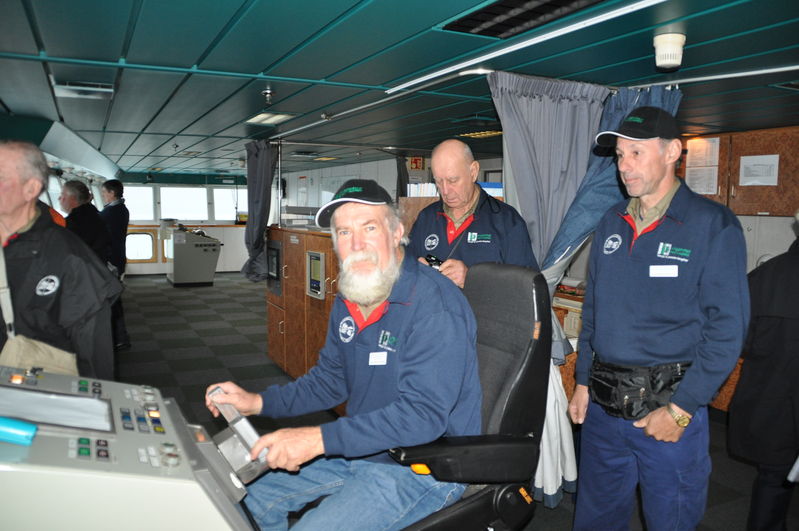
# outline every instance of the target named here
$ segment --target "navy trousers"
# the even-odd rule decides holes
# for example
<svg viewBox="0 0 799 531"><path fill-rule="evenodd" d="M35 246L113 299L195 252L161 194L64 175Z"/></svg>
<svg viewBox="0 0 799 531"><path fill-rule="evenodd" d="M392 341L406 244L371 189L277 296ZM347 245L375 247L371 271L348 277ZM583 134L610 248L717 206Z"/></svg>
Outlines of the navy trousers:
<svg viewBox="0 0 799 531"><path fill-rule="evenodd" d="M574 530L627 530L635 504L635 488L640 485L645 519L648 531L693 530L698 526L704 514L710 470L708 417L706 408L700 408L678 442L659 442L645 435L643 429L634 427L633 422L609 415L598 405L591 402L582 428L579 470Z"/></svg>

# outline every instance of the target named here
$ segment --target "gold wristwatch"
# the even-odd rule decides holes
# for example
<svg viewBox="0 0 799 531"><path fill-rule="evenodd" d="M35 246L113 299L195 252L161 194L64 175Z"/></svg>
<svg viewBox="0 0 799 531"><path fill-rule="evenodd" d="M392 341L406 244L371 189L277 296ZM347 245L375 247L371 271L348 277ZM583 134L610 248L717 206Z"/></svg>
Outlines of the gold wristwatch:
<svg viewBox="0 0 799 531"><path fill-rule="evenodd" d="M691 422L691 417L677 413L671 406L670 404L667 404L667 410L672 417L675 421L678 426L682 428L686 428Z"/></svg>

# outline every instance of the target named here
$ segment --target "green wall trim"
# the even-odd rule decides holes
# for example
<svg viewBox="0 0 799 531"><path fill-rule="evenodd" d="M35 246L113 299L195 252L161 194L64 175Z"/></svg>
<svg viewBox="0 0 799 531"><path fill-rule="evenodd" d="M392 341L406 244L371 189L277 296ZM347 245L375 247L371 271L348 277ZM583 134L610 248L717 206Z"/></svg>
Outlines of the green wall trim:
<svg viewBox="0 0 799 531"><path fill-rule="evenodd" d="M0 138L27 141L35 144L40 145L54 123L47 119L22 116L14 116L0 113Z"/></svg>
<svg viewBox="0 0 799 531"><path fill-rule="evenodd" d="M138 184L176 184L199 185L233 185L246 186L246 177L239 175L221 175L199 174L182 174L160 173L132 172L123 172L118 179L125 183Z"/></svg>

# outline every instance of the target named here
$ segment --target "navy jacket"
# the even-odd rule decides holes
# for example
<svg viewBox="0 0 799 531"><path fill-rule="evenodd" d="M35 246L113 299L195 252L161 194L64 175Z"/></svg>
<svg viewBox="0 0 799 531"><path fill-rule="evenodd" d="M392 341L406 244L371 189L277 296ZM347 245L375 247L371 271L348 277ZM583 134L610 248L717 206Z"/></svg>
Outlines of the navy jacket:
<svg viewBox="0 0 799 531"><path fill-rule="evenodd" d="M319 361L307 374L284 386L271 386L263 392L263 415L274 417L294 416L330 408L347 400L347 416L321 426L326 455L353 457L373 456L376 460L394 463L384 451L390 448L428 443L442 436L474 435L481 433L481 396L476 353L476 321L467 300L452 282L406 253L400 275L389 296L385 313L375 322L363 327L350 312L340 295L336 300L329 319L326 343L320 352Z"/></svg>
<svg viewBox="0 0 799 531"><path fill-rule="evenodd" d="M124 203L124 199L120 199L106 205L103 210L98 213L107 226L111 239L111 253L110 260L113 265L116 266L120 274L124 273L126 261L126 239L129 220L129 212Z"/></svg>
<svg viewBox="0 0 799 531"><path fill-rule="evenodd" d="M582 313L582 328L579 340L576 379L578 384L587 385L593 353L603 362L631 366L650 366L675 362L693 362L672 398L673 403L690 413L709 403L737 362L749 318L749 297L746 279L746 248L739 221L728 208L696 194L683 184L677 191L664 217L636 236L634 220L626 213L627 201L618 203L603 216L595 232L589 263L589 276Z"/></svg>
<svg viewBox="0 0 799 531"><path fill-rule="evenodd" d="M76 354L79 372L81 376L114 379L114 358L110 316L110 307L121 292L121 285L108 269L75 234L55 224L52 220L47 205L42 205L38 219L30 229L11 237L4 249L9 284L14 312L15 328L21 334ZM3 325L0 329L0 350L8 337Z"/></svg>
<svg viewBox="0 0 799 531"><path fill-rule="evenodd" d="M92 203L86 203L74 208L66 218L66 228L78 235L97 255L104 263L110 261L111 255L111 237L105 223L100 217L99 213Z"/></svg>
<svg viewBox="0 0 799 531"><path fill-rule="evenodd" d="M432 254L443 261L449 258L461 260L468 267L474 264L488 262L514 264L539 270L533 253L526 224L516 210L511 206L488 195L484 190L480 189L480 196L473 220L452 242L448 243L447 232L448 218L444 212L442 199L433 203L420 212L410 233L408 251L418 258Z"/></svg>

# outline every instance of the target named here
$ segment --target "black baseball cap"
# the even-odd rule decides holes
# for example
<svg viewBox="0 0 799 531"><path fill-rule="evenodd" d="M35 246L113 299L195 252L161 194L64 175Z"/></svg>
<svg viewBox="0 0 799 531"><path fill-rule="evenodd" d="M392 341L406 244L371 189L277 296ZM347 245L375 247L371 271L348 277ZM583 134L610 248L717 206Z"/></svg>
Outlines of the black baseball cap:
<svg viewBox="0 0 799 531"><path fill-rule="evenodd" d="M648 106L636 108L626 116L616 131L602 131L596 135L595 140L598 145L606 147L614 147L618 137L634 140L644 140L656 138L669 139L679 138L679 130L676 120L671 114L660 108Z"/></svg>
<svg viewBox="0 0 799 531"><path fill-rule="evenodd" d="M317 225L321 228L326 228L330 227L331 218L335 210L340 206L348 202L354 202L371 205L392 205L391 195L375 181L362 179L353 179L344 183L338 190L331 201L322 206L317 212L315 220Z"/></svg>

